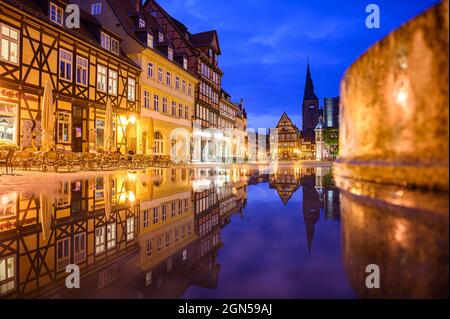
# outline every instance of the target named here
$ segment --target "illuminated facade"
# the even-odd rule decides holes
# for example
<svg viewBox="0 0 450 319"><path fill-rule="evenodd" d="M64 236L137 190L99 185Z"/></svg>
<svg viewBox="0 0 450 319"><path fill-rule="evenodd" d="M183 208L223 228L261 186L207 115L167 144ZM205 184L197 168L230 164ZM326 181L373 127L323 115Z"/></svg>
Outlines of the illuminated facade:
<svg viewBox="0 0 450 319"><path fill-rule="evenodd" d="M13 144L23 148L38 150L42 147L42 121L41 106L46 83L50 84L54 101L55 125L53 137L55 147L80 152L95 151L102 148L105 136L105 110L109 98L113 111L113 144L124 151L136 149L136 134L129 120L138 117L140 112L139 94L136 94L139 83L140 68L123 54L120 48L121 38L102 26L95 18L85 11L80 11L80 29L70 29L65 26L65 8L68 1L25 1L5 0L2 4L0 14L0 27L2 31L0 70L0 138L3 142Z"/></svg>
<svg viewBox="0 0 450 319"><path fill-rule="evenodd" d="M283 113L276 127L278 135L278 159L283 161L296 160L301 159L300 140L300 131L293 123L286 113Z"/></svg>

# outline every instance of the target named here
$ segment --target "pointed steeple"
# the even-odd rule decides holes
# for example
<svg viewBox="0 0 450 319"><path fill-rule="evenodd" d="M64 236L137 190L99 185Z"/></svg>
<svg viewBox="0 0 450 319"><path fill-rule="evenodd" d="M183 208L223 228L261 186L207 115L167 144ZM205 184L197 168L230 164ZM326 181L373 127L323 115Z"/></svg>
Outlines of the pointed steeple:
<svg viewBox="0 0 450 319"><path fill-rule="evenodd" d="M308 100L316 100L318 99L314 92L314 86L313 81L311 75L310 67L309 62L309 56L308 58L307 69L306 76L305 87L304 92L303 101Z"/></svg>

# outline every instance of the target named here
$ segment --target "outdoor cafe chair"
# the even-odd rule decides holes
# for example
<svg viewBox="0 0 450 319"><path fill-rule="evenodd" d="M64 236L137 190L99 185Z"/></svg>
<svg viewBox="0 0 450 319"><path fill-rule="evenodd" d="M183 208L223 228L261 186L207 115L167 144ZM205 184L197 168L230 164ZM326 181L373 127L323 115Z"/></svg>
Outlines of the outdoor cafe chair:
<svg viewBox="0 0 450 319"><path fill-rule="evenodd" d="M11 174L12 172L14 167L13 166L13 162L15 151L13 148L9 149L7 153L2 152L2 156L0 159L0 166L5 166L6 175L7 173L8 175L8 170L9 168Z"/></svg>
<svg viewBox="0 0 450 319"><path fill-rule="evenodd" d="M54 151L48 151L44 153L44 155L42 168L45 172L46 171L50 168L48 167L52 167L55 172L57 172L59 163L59 159L60 155L58 152Z"/></svg>

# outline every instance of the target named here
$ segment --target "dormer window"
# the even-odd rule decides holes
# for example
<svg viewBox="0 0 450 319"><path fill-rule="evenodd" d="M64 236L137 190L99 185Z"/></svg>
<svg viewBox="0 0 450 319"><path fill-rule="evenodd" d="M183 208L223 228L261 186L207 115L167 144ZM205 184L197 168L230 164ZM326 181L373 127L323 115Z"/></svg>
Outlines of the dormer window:
<svg viewBox="0 0 450 319"><path fill-rule="evenodd" d="M119 41L113 38L111 38L111 51L116 54L119 55L120 50L119 47Z"/></svg>
<svg viewBox="0 0 450 319"><path fill-rule="evenodd" d="M91 15L100 15L101 13L101 3L95 3L91 5Z"/></svg>
<svg viewBox="0 0 450 319"><path fill-rule="evenodd" d="M63 24L63 9L55 4L54 3L50 3L49 12L49 16L51 21L58 24L62 26Z"/></svg>
<svg viewBox="0 0 450 319"><path fill-rule="evenodd" d="M101 47L106 48L104 49L110 50L111 46L110 41L110 36L102 32L101 35Z"/></svg>
<svg viewBox="0 0 450 319"><path fill-rule="evenodd" d="M211 48L209 50L209 57L212 58L213 58L213 52Z"/></svg>
<svg viewBox="0 0 450 319"><path fill-rule="evenodd" d="M186 69L187 69L188 65L188 62L186 57L184 57L183 60L183 68Z"/></svg>
<svg viewBox="0 0 450 319"><path fill-rule="evenodd" d="M158 38L159 42L164 42L164 34L160 32L158 32Z"/></svg>
<svg viewBox="0 0 450 319"><path fill-rule="evenodd" d="M154 44L154 40L152 35L149 33L147 33L147 46L151 48L153 48Z"/></svg>
<svg viewBox="0 0 450 319"><path fill-rule="evenodd" d="M141 18L139 18L139 28L145 28L145 20Z"/></svg>
<svg viewBox="0 0 450 319"><path fill-rule="evenodd" d="M171 61L173 61L173 50L172 48L168 48L168 59Z"/></svg>

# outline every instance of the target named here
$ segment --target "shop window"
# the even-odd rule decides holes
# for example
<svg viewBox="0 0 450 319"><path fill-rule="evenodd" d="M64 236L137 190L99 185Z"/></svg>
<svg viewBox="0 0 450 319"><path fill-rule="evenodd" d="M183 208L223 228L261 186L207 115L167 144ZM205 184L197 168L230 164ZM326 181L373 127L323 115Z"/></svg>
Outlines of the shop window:
<svg viewBox="0 0 450 319"><path fill-rule="evenodd" d="M105 226L102 226L95 229L95 255L100 254L104 252L106 247L105 242Z"/></svg>
<svg viewBox="0 0 450 319"><path fill-rule="evenodd" d="M4 24L0 24L1 29L0 36L0 50L1 54L0 58L5 61L16 64L18 64L19 44L19 30L11 27Z"/></svg>
<svg viewBox="0 0 450 319"><path fill-rule="evenodd" d="M96 139L97 147L103 147L104 143L104 137L105 121L102 119L98 119L95 121L96 125L96 130L97 134L96 135Z"/></svg>
<svg viewBox="0 0 450 319"><path fill-rule="evenodd" d="M57 127L58 131L57 138L57 142L60 143L69 143L71 140L71 133L70 135L71 129L71 115L72 114L68 113L59 112L58 114L57 121L58 122Z"/></svg>
<svg viewBox="0 0 450 319"><path fill-rule="evenodd" d="M0 140L5 140L9 142L16 142L16 110L17 108L15 104L0 102Z"/></svg>
<svg viewBox="0 0 450 319"><path fill-rule="evenodd" d="M1 257L0 260L0 295L5 294L15 289L16 270L15 266L16 264L15 260L15 256L9 256L7 257Z"/></svg>

